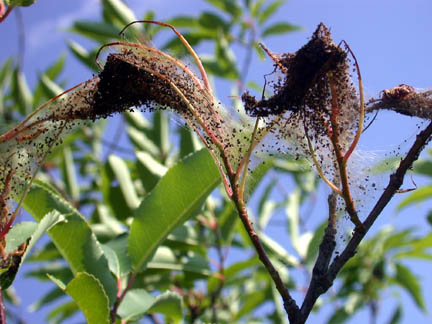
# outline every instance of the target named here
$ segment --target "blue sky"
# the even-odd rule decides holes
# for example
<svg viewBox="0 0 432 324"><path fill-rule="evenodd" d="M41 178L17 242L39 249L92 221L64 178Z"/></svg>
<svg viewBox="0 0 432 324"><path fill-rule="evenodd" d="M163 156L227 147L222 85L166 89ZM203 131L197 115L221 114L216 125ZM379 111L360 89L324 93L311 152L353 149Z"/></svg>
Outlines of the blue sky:
<svg viewBox="0 0 432 324"><path fill-rule="evenodd" d="M346 40L357 57L361 70L367 95L376 96L381 90L393 87L401 83L409 84L417 88L430 88L432 84L432 42L430 41L432 32L432 0L399 1L381 0L346 1L340 0L290 0L278 13L272 21L287 21L303 27L301 31L281 37L276 36L266 40L266 46L275 52L293 52L303 45L319 23L323 22L330 28L335 41ZM25 46L24 71L32 86L35 82L38 71L42 71L62 53L67 53L66 40L70 38L87 45L82 39L65 31L75 19L100 19L99 0L58 1L50 0L38 0L34 6L21 10L25 29ZM379 114L378 119L362 138L361 147L365 150L378 150L378 155L395 148L406 139L412 140L415 133L417 120L384 112ZM178 14L196 14L201 10L208 7L203 0L155 0L137 1L126 1L139 18L148 9L155 11L157 19L163 20ZM378 222L377 227L390 223L396 226L416 226L425 227L424 216L430 205L421 208L413 207L396 216L393 204ZM0 38L3 42L0 54L0 62L11 56L15 56L18 51L16 16L12 13L0 26ZM68 81L68 87L91 77L91 73L85 69L68 54L67 68L62 77ZM404 322L426 322L432 316L422 314L416 309L409 297L404 296L405 311ZM428 263L415 263L415 271L422 278L428 278L424 282L428 308L432 307L432 293L425 287L432 286L430 275L432 268ZM17 287L25 305L36 300L41 288L27 280ZM271 71L271 61L262 62L254 58L252 70L248 78L262 85L262 74ZM32 323L43 323L41 315L28 315ZM228 95L222 85L218 92L222 101L226 101ZM393 305L388 295L382 311L386 315L391 310L385 305ZM352 323L368 320L365 313L353 319ZM197 48L199 54L205 53L206 47ZM310 323L321 323L320 319L316 318ZM243 53L237 53L240 59ZM384 315L379 319L384 321ZM422 180L415 180L422 184Z"/></svg>

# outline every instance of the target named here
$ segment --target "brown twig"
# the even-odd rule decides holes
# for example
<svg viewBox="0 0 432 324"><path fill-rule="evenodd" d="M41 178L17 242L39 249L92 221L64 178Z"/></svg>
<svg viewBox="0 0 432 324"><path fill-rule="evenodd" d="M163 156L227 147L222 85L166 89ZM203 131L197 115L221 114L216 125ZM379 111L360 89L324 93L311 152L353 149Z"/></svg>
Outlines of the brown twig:
<svg viewBox="0 0 432 324"><path fill-rule="evenodd" d="M333 192L328 196L329 213L328 224L325 230L324 236L319 248L318 256L313 269L311 281L300 311L301 313L300 319L303 319L303 323L307 319L318 297L324 292L322 289L322 280L324 280L328 270L328 267L336 245L335 239L337 232L336 221L337 223L337 194Z"/></svg>
<svg viewBox="0 0 432 324"><path fill-rule="evenodd" d="M363 223L364 231L355 230L353 236L343 251L340 256L336 257L330 266L326 281L332 283L341 269L354 254L359 244L393 196L402 185L405 174L412 166L414 162L418 159L419 155L431 138L432 134L432 121L423 131L418 134L414 143L405 157L400 163L398 168L395 173L390 176L390 180L388 185L376 204Z"/></svg>
<svg viewBox="0 0 432 324"><path fill-rule="evenodd" d="M238 186L234 186L233 194L233 198L238 214L249 237L257 253L260 260L263 264L270 275L277 289L283 300L284 308L288 315L289 320L294 323L299 314L299 308L295 301L290 294L278 272L273 265L262 245L259 238L254 229L250 221L245 203L239 197L239 190Z"/></svg>
<svg viewBox="0 0 432 324"><path fill-rule="evenodd" d="M330 87L332 103L331 122L332 130L331 134L330 139L333 145L333 149L335 153L339 171L340 176L340 180L342 187L342 196L345 202L347 212L348 212L350 219L355 225L357 229L362 229L362 224L358 217L351 194L349 186L347 171L346 166L346 161L343 154L341 150L340 139L340 135L338 122L337 117L339 115L339 111L336 86L333 78L330 78Z"/></svg>

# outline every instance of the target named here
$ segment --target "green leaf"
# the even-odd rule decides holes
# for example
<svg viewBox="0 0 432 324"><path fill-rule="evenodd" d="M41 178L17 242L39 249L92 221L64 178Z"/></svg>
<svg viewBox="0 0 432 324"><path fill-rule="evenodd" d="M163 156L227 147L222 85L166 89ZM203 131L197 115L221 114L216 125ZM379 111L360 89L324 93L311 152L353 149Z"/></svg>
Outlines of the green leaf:
<svg viewBox="0 0 432 324"><path fill-rule="evenodd" d="M69 146L65 146L63 149L63 154L61 166L62 177L65 183L67 193L73 201L78 201L80 192L79 186L76 173L74 161L73 157L72 152Z"/></svg>
<svg viewBox="0 0 432 324"><path fill-rule="evenodd" d="M46 69L45 73L48 78L52 80L55 80L59 75L63 69L65 65L66 56L65 54L61 54L59 58L51 65Z"/></svg>
<svg viewBox="0 0 432 324"><path fill-rule="evenodd" d="M272 25L268 27L262 32L261 37L265 37L273 35L284 34L290 32L296 31L300 29L300 27L292 24L283 22L279 22L279 23L272 24Z"/></svg>
<svg viewBox="0 0 432 324"><path fill-rule="evenodd" d="M13 61L11 57L4 62L2 67L0 71L0 88L3 87L7 87L9 82L12 71L12 67Z"/></svg>
<svg viewBox="0 0 432 324"><path fill-rule="evenodd" d="M177 227L195 214L201 206L204 201L220 181L220 176L217 168L215 164L207 150L201 150L189 156L170 169L158 183L151 193L147 195L135 213L131 229L129 241L129 254L131 257L134 268L138 271L148 262L151 256L166 237Z"/></svg>
<svg viewBox="0 0 432 324"><path fill-rule="evenodd" d="M139 199L134 186L128 167L124 161L120 158L114 155L110 155L108 158L108 163L114 174L116 179L118 182L123 196L126 202L128 207L133 210L133 209L137 208L140 203L140 199Z"/></svg>
<svg viewBox="0 0 432 324"><path fill-rule="evenodd" d="M259 25L261 25L266 21L278 10L280 6L284 4L285 1L283 0L278 0L272 3L265 9L259 14L259 18L258 21Z"/></svg>
<svg viewBox="0 0 432 324"><path fill-rule="evenodd" d="M417 203L419 203L427 199L432 198L432 185L428 185L422 187L415 190L406 198L400 203L398 204L397 209L400 210L410 205Z"/></svg>
<svg viewBox="0 0 432 324"><path fill-rule="evenodd" d="M401 160L401 156L392 156L394 157L387 158L373 166L370 171L373 174L377 174L395 171L399 165Z"/></svg>
<svg viewBox="0 0 432 324"><path fill-rule="evenodd" d="M68 40L67 45L68 47L76 58L93 71L97 71L99 69L98 68L95 62L95 57L96 53L94 52L90 52L90 53L79 44L72 40Z"/></svg>
<svg viewBox="0 0 432 324"><path fill-rule="evenodd" d="M186 127L180 127L178 133L179 131L180 139L180 146L179 150L180 150L179 154L180 158L183 158L188 155L200 149L202 146L199 141L195 133L190 129Z"/></svg>
<svg viewBox="0 0 432 324"><path fill-rule="evenodd" d="M127 235L122 235L114 239L103 245L102 246L104 253L107 258L111 271L119 278L131 272L131 262L129 257L127 253L127 247L128 239Z"/></svg>
<svg viewBox="0 0 432 324"><path fill-rule="evenodd" d="M159 246L151 260L147 264L147 269L164 269L180 271L189 272L195 273L204 276L210 276L210 269L207 261L202 257L198 254L196 254L191 251L188 252L188 257L179 258L174 254L173 250L168 248L164 246Z"/></svg>
<svg viewBox="0 0 432 324"><path fill-rule="evenodd" d="M158 146L150 139L149 139L143 131L139 130L134 127L128 127L127 129L127 133L132 143L135 147L138 150L147 152L151 154L156 157L160 155L160 151Z"/></svg>
<svg viewBox="0 0 432 324"><path fill-rule="evenodd" d="M120 29L111 24L101 22L85 21L75 21L70 31L100 42L105 42L110 39L115 39L119 37Z"/></svg>
<svg viewBox="0 0 432 324"><path fill-rule="evenodd" d="M132 289L125 295L124 299L120 305L118 310L118 314L122 321L137 321L142 318L147 311L155 302L155 298L143 289Z"/></svg>
<svg viewBox="0 0 432 324"><path fill-rule="evenodd" d="M299 265L299 261L295 257L290 254L278 243L265 234L260 232L259 236L264 247L273 255L279 260L284 263L284 265L291 267L295 267Z"/></svg>
<svg viewBox="0 0 432 324"><path fill-rule="evenodd" d="M396 324L400 323L400 322L402 318L402 307L403 306L399 305L398 306L393 313L389 321L388 320L388 324Z"/></svg>
<svg viewBox="0 0 432 324"><path fill-rule="evenodd" d="M259 290L253 291L246 293L244 297L243 295L244 301L244 302L242 306L237 314L235 314L234 320L237 321L244 316L250 314L262 304L266 301L269 295L268 288L267 290L263 289Z"/></svg>
<svg viewBox="0 0 432 324"><path fill-rule="evenodd" d="M195 17L191 16L186 16L180 15L182 16L176 16L173 18L166 21L167 23L172 25L176 27L176 28L195 27L199 26L198 25L198 21Z"/></svg>
<svg viewBox="0 0 432 324"><path fill-rule="evenodd" d="M120 0L102 0L105 9L107 9L110 13L111 14L117 18L121 24L121 25L125 25L134 21L138 20L131 9L122 1Z"/></svg>
<svg viewBox="0 0 432 324"><path fill-rule="evenodd" d="M64 303L50 311L50 312L47 317L48 322L51 323L59 324L63 322L65 320L71 317L76 313L80 310L79 309L77 305L74 301L69 301L71 302Z"/></svg>
<svg viewBox="0 0 432 324"><path fill-rule="evenodd" d="M38 300L36 302L29 306L29 311L31 312L35 312L39 310L45 306L55 301L60 298L64 297L64 292L60 288L56 287L55 288L51 290Z"/></svg>
<svg viewBox="0 0 432 324"><path fill-rule="evenodd" d="M288 220L288 229L289 237L298 253L299 249L299 213L301 194L299 190L294 190L289 196L286 202L287 207L286 208L286 213Z"/></svg>
<svg viewBox="0 0 432 324"><path fill-rule="evenodd" d="M45 231L59 220L59 213L48 213L39 224L31 222L23 222L14 226L6 236L6 245L5 252L10 253L17 250L19 245L25 242L30 238L30 244L26 247L25 251L22 255L18 254L10 258L10 263L2 266L0 280L2 288L5 289L10 286L15 278L20 266L32 248Z"/></svg>
<svg viewBox="0 0 432 324"><path fill-rule="evenodd" d="M396 268L395 281L404 288L405 288L414 300L417 305L422 311L426 312L426 308L424 302L419 281L417 277L412 273L410 269L406 267L401 264L395 264Z"/></svg>
<svg viewBox="0 0 432 324"><path fill-rule="evenodd" d="M84 314L88 324L110 324L110 317L109 300L99 280L94 276L84 272L79 272L66 286L62 283L51 276L51 279L63 290L70 295Z"/></svg>
<svg viewBox="0 0 432 324"><path fill-rule="evenodd" d="M256 18L258 17L261 10L262 5L267 1L265 0L257 0L252 3L250 11L252 17Z"/></svg>
<svg viewBox="0 0 432 324"><path fill-rule="evenodd" d="M22 243L26 242L28 238L30 238L36 229L38 224L34 222L22 222L14 226L13 226L6 236L6 245L5 252L10 253L16 250Z"/></svg>
<svg viewBox="0 0 432 324"><path fill-rule="evenodd" d="M240 6L239 5L237 0L205 0L210 3L214 6L226 12L235 17L237 17L241 15L242 14L242 10Z"/></svg>
<svg viewBox="0 0 432 324"><path fill-rule="evenodd" d="M40 80L40 83L41 87L47 98L52 98L58 95L64 91L62 88L53 81L45 74L44 73L39 76Z"/></svg>
<svg viewBox="0 0 432 324"><path fill-rule="evenodd" d="M151 138L156 145L160 151L158 158L168 156L171 145L170 133L169 128L169 115L165 112L160 110L153 113L153 129L151 133Z"/></svg>
<svg viewBox="0 0 432 324"><path fill-rule="evenodd" d="M22 6L26 7L31 5L35 3L37 1L35 0L6 0L6 3L10 6Z"/></svg>
<svg viewBox="0 0 432 324"><path fill-rule="evenodd" d="M322 241L324 235L325 229L327 225L327 221L325 221L316 229L310 242L307 248L306 256L305 259L305 263L308 264L312 264L312 263L315 259L318 253L319 247Z"/></svg>
<svg viewBox="0 0 432 324"><path fill-rule="evenodd" d="M205 11L200 16L198 20L199 24L203 27L209 29L218 29L220 28L226 31L229 29L229 26L221 16L214 13Z"/></svg>
<svg viewBox="0 0 432 324"><path fill-rule="evenodd" d="M25 76L17 67L12 74L12 86L13 84L12 92L15 100L18 105L20 113L27 114L33 100L32 94L27 83Z"/></svg>
<svg viewBox="0 0 432 324"><path fill-rule="evenodd" d="M432 161L428 160L417 160L413 165L413 172L419 174L425 175L431 177L432 177Z"/></svg>
<svg viewBox="0 0 432 324"><path fill-rule="evenodd" d="M57 210L65 217L65 221L56 224L47 232L52 240L69 265L73 273L86 272L93 275L100 280L106 290L111 302L113 302L116 294L116 283L109 270L108 265L99 243L91 230L89 225L83 216L72 206L56 193L54 189L39 181L35 181L30 190L24 202L23 206L31 215L35 219L40 222L45 215L53 210Z"/></svg>
<svg viewBox="0 0 432 324"><path fill-rule="evenodd" d="M180 320L183 318L182 301L182 297L178 294L174 292L168 291L156 297L156 299L152 306L148 311L148 313L159 313L163 314L169 318Z"/></svg>

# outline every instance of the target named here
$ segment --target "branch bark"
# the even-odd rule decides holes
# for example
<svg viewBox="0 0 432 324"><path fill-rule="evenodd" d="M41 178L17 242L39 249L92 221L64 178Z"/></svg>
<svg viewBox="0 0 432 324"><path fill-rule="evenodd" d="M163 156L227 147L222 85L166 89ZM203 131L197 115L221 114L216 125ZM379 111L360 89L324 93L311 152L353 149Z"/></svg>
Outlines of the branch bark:
<svg viewBox="0 0 432 324"><path fill-rule="evenodd" d="M363 223L363 228L356 228L352 237L340 256L336 256L330 266L329 263L335 247L336 221L336 198L333 192L329 197L329 222L322 242L319 249L319 254L314 267L311 282L298 316L290 323L295 324L305 323L318 297L327 291L332 285L337 275L345 264L354 256L359 245L378 217L400 187L407 172L418 158L421 152L431 139L432 133L432 121L423 131L418 134L414 143L405 157L400 163L395 173L390 176L390 180L386 188L374 207Z"/></svg>

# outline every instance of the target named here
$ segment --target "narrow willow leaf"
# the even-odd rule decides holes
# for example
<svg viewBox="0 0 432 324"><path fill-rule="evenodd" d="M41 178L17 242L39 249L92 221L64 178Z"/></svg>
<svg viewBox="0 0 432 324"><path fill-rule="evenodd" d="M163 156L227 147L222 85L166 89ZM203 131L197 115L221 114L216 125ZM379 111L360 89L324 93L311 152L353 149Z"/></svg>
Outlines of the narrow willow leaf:
<svg viewBox="0 0 432 324"><path fill-rule="evenodd" d="M147 311L155 302L155 298L143 289L132 289L127 293L118 310L118 314L122 321L137 321L143 317Z"/></svg>
<svg viewBox="0 0 432 324"><path fill-rule="evenodd" d="M171 147L170 130L169 123L170 119L168 114L162 111L156 111L153 115L153 137L151 138L155 144L156 144L160 151L160 157L164 157L168 156ZM164 158L161 159L164 160Z"/></svg>
<svg viewBox="0 0 432 324"><path fill-rule="evenodd" d="M76 58L93 71L97 71L99 69L98 68L95 62L95 53L90 53L79 44L72 40L68 40L67 43L68 47Z"/></svg>
<svg viewBox="0 0 432 324"><path fill-rule="evenodd" d="M313 236L308 245L306 254L305 258L305 262L306 264L310 264L314 261L318 254L319 247L322 241L324 234L325 229L327 225L327 221L325 221L316 229L315 230Z"/></svg>
<svg viewBox="0 0 432 324"><path fill-rule="evenodd" d="M137 19L133 12L130 8L128 8L126 4L120 0L102 0L102 2L105 8L114 16L119 20L120 24L124 26L125 25L129 23L137 20Z"/></svg>
<svg viewBox="0 0 432 324"><path fill-rule="evenodd" d="M59 76L63 69L65 65L66 56L63 52L57 60L46 69L45 73L49 79L54 80Z"/></svg>
<svg viewBox="0 0 432 324"><path fill-rule="evenodd" d="M412 273L410 269L406 267L401 264L396 264L396 268L395 281L400 285L407 290L407 291L411 296L417 305L422 311L426 312L426 308L422 294L420 284L418 278Z"/></svg>
<svg viewBox="0 0 432 324"><path fill-rule="evenodd" d="M259 236L264 247L281 262L290 267L295 267L299 265L299 261L294 256L290 254L278 243L265 234L260 232Z"/></svg>
<svg viewBox="0 0 432 324"><path fill-rule="evenodd" d="M79 311L79 309L77 305L74 301L69 301L71 302L64 303L57 307L51 310L49 314L47 316L47 322L52 323L60 324L62 323L67 319L71 317Z"/></svg>
<svg viewBox="0 0 432 324"><path fill-rule="evenodd" d="M62 297L64 297L64 291L57 287L55 287L47 293L37 301L29 306L29 311L31 312L35 312L55 301Z"/></svg>
<svg viewBox="0 0 432 324"><path fill-rule="evenodd" d="M9 85L10 79L12 72L12 66L13 62L12 58L8 58L3 64L0 70L0 88L2 87L6 88Z"/></svg>
<svg viewBox="0 0 432 324"><path fill-rule="evenodd" d="M74 161L71 149L67 145L63 149L63 156L61 170L63 178L65 182L67 192L73 201L78 201L80 192L79 186L76 173Z"/></svg>
<svg viewBox="0 0 432 324"><path fill-rule="evenodd" d="M299 214L300 202L301 194L299 190L295 190L290 194L286 203L287 205L286 209L286 213L288 220L288 228L289 238L292 242L298 253L299 243Z"/></svg>
<svg viewBox="0 0 432 324"><path fill-rule="evenodd" d="M186 272L190 272L198 274L205 276L209 276L211 274L208 262L201 256L190 251L189 250L187 258L181 258L176 257L172 249L170 249L164 246L160 246L156 251L153 257L147 264L147 269L163 269L181 271Z"/></svg>
<svg viewBox="0 0 432 324"><path fill-rule="evenodd" d="M178 294L174 292L168 291L156 297L156 299L152 306L148 311L148 313L159 313L163 314L168 317L176 320L180 320L183 318L182 301L182 297Z"/></svg>
<svg viewBox="0 0 432 324"><path fill-rule="evenodd" d="M265 29L264 30L260 36L265 37L273 35L283 34L294 31L298 30L301 28L299 26L293 25L289 23L284 22L281 22L273 24Z"/></svg>
<svg viewBox="0 0 432 324"><path fill-rule="evenodd" d="M13 83L13 88L12 92L16 102L18 103L19 111L23 114L27 114L28 110L31 106L33 99L32 94L30 90L24 74L16 67L12 75Z"/></svg>
<svg viewBox="0 0 432 324"><path fill-rule="evenodd" d="M261 25L269 19L279 8L285 1L283 0L278 0L272 3L265 9L259 14L259 20L258 18L259 25Z"/></svg>
<svg viewBox="0 0 432 324"><path fill-rule="evenodd" d="M388 324L396 324L400 323L400 322L402 318L402 306L400 305L398 305L388 322Z"/></svg>
<svg viewBox="0 0 432 324"><path fill-rule="evenodd" d="M111 302L113 302L116 294L116 283L109 270L108 265L99 243L91 230L89 225L83 216L72 206L56 193L54 189L37 180L32 186L24 202L23 206L30 214L34 218L40 222L44 215L55 209L65 216L65 221L58 223L49 230L48 233L54 243L69 265L74 274L81 272L86 272L92 274L100 280L106 290Z"/></svg>
<svg viewBox="0 0 432 324"><path fill-rule="evenodd" d="M245 301L242 306L238 313L234 315L234 320L237 321L244 316L249 314L265 302L266 302L269 296L269 289L258 289L260 290L255 290L245 294L243 297Z"/></svg>
<svg viewBox="0 0 432 324"><path fill-rule="evenodd" d="M122 159L114 155L110 155L108 158L108 162L115 176L115 177L119 184L121 191L126 202L129 208L133 210L133 209L137 208L140 203L140 199L139 199L132 181L128 166L126 164Z"/></svg>
<svg viewBox="0 0 432 324"><path fill-rule="evenodd" d="M141 151L145 151L151 154L156 157L160 155L160 151L158 146L149 138L148 138L144 132L133 127L128 127L127 129L127 133L132 143L136 148L136 149Z"/></svg>
<svg viewBox="0 0 432 324"><path fill-rule="evenodd" d="M43 72L40 76L40 84L42 89L44 93L47 98L52 98L58 95L64 91L64 90L44 73Z"/></svg>
<svg viewBox="0 0 432 324"><path fill-rule="evenodd" d="M152 123L147 119L146 119L140 111L127 111L123 113L123 115L128 124L138 130L143 131L147 131L147 132L151 131L152 127Z"/></svg>
<svg viewBox="0 0 432 324"><path fill-rule="evenodd" d="M400 210L404 208L413 204L417 204L423 202L424 200L432 198L432 185L428 185L417 189L411 193L408 197L398 204L397 209Z"/></svg>
<svg viewBox="0 0 432 324"><path fill-rule="evenodd" d="M35 3L37 1L35 0L6 0L6 3L10 6L22 6L26 7L31 5Z"/></svg>
<svg viewBox="0 0 432 324"><path fill-rule="evenodd" d="M105 42L110 39L114 39L118 38L119 33L120 29L110 24L105 23L101 22L85 21L75 21L72 28L69 30L75 33L79 34L97 41Z"/></svg>
<svg viewBox="0 0 432 324"><path fill-rule="evenodd" d="M166 21L166 23L167 23L176 27L177 28L193 27L197 27L198 25L198 21L194 16L190 16L183 15L179 16L176 16L173 18Z"/></svg>
<svg viewBox="0 0 432 324"><path fill-rule="evenodd" d="M237 17L241 15L242 14L242 10L237 1L235 0L205 0L210 3L214 6L226 12L235 17Z"/></svg>
<svg viewBox="0 0 432 324"><path fill-rule="evenodd" d="M257 18L261 11L262 4L263 5L266 1L267 0L257 0L252 3L250 11L252 17Z"/></svg>
<svg viewBox="0 0 432 324"><path fill-rule="evenodd" d="M98 279L92 275L84 272L79 272L74 279L73 279L65 286L63 283L51 276L50 278L63 290L72 297L85 316L87 324L110 324L110 316L109 301L103 287Z"/></svg>
<svg viewBox="0 0 432 324"><path fill-rule="evenodd" d="M151 256L166 237L177 227L195 214L199 209L207 197L220 182L220 176L217 168L215 164L207 150L201 150L189 156L170 169L158 183L152 192L146 196L139 207L136 211L133 220L129 241L129 253L135 270L139 271L149 260Z"/></svg>
<svg viewBox="0 0 432 324"><path fill-rule="evenodd" d="M209 29L218 29L220 28L226 31L230 28L227 22L220 16L212 12L202 12L198 20L199 24L203 27Z"/></svg>

